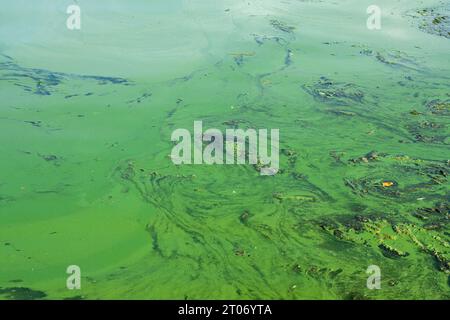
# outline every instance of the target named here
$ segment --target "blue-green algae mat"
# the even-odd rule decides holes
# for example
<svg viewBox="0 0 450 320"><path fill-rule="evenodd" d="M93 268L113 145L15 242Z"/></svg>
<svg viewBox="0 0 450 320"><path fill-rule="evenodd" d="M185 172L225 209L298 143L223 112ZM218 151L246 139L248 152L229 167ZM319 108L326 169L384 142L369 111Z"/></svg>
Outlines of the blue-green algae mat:
<svg viewBox="0 0 450 320"><path fill-rule="evenodd" d="M381 29L367 28L368 7L374 3L364 0L226 0L74 1L81 10L81 30L66 27L68 1L12 0L0 3L0 299L450 299L449 159L450 79L450 1L376 0L381 12ZM280 171L274 176L262 176L255 165L175 165L171 160L171 133L179 127L192 131L194 121L203 121L204 128L280 129ZM74 264L81 269L81 290L68 290L66 269ZM367 286L368 266L379 266L382 287L373 290Z"/></svg>

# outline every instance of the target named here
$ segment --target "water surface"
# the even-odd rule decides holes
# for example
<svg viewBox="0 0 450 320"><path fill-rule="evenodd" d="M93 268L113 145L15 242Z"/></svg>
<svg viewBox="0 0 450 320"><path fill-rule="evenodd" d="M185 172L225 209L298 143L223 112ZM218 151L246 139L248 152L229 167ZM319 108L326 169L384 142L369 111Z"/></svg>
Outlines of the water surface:
<svg viewBox="0 0 450 320"><path fill-rule="evenodd" d="M74 31L66 29L66 4L42 0L30 2L25 0L3 3L0 15L0 168L0 297L4 299L24 298L147 299L449 299L449 109L449 39L432 25L429 8L448 18L449 1L377 1L383 12L381 30L373 31L366 29L366 9L372 2L356 0L330 1L232 1L78 1L82 11L82 30ZM195 120L202 120L205 128L280 128L281 173L265 178L252 165L218 166L174 166L170 159L172 131L178 128L192 129ZM82 290L66 290L66 267L77 264L82 269ZM382 272L382 290L367 290L367 266L378 265Z"/></svg>

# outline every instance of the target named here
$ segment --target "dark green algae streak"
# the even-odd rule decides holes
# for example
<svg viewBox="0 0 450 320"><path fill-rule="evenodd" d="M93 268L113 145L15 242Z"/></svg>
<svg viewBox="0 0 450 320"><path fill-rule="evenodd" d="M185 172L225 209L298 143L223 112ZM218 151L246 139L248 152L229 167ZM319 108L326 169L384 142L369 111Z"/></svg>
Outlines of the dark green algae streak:
<svg viewBox="0 0 450 320"><path fill-rule="evenodd" d="M0 47L0 120L2 131L0 166L0 299L450 299L449 176L450 172L449 125L450 110L448 46L449 1L435 1L427 7L413 1L400 1L377 35L365 29L365 8L371 3L319 1L250 2L244 6L234 1L192 6L173 0L174 7L158 13L189 21L201 41L184 54L199 57L178 69L170 65L172 50L161 62L157 72L133 69L128 76L120 64L143 62L133 47L99 76L82 66L79 73L48 62L39 47L17 50L11 44ZM174 166L170 159L172 131L178 128L193 130L193 121L202 120L205 128L280 128L280 171L275 177L260 176L258 166ZM75 263L82 269L82 290L66 290L66 267ZM378 265L382 273L382 290L367 290L367 266ZM153 24L177 40L176 28L160 21ZM342 18L331 15L340 7L350 24L343 27ZM82 45L93 45L86 34ZM341 26L337 34L329 31Z"/></svg>

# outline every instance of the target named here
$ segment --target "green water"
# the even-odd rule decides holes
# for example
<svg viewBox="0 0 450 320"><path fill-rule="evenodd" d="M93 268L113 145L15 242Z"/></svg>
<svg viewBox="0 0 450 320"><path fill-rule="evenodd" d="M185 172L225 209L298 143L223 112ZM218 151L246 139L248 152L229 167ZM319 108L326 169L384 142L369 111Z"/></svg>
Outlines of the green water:
<svg viewBox="0 0 450 320"><path fill-rule="evenodd" d="M66 29L66 4L48 0L30 1L2 1L0 15L0 298L169 299L450 299L449 162L450 71L448 38L425 30L418 9L437 8L448 17L450 1L376 1L383 11L381 31L366 29L366 9L373 2L357 0L163 1L78 1L82 11L82 28L74 31ZM280 128L280 174L262 177L252 165L174 165L169 156L172 150L171 133L178 128L193 130L193 121L202 120L204 128ZM66 289L66 269L70 265L81 266L81 290ZM381 270L381 290L369 290L366 286L368 265L378 265Z"/></svg>

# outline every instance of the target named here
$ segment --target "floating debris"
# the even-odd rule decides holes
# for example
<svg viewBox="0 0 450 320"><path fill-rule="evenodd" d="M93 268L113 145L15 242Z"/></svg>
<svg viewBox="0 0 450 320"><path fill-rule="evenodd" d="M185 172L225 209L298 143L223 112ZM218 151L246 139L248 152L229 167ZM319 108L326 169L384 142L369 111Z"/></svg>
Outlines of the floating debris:
<svg viewBox="0 0 450 320"><path fill-rule="evenodd" d="M398 198L400 197L405 200L414 201L418 198L423 196L424 190L434 190L447 183L450 172L450 166L447 162L418 159L414 159L404 155L390 156L378 152L377 156L370 154L359 158L349 160L350 163L357 164L370 164L371 174L367 176L350 178L344 179L344 184L351 189L353 193L363 197L368 195L380 197ZM387 187L383 184L386 182L393 182ZM398 182L401 178L402 184L401 188Z"/></svg>
<svg viewBox="0 0 450 320"><path fill-rule="evenodd" d="M364 98L364 94L356 85L348 83L338 83L331 80L325 77L321 77L316 83L310 86L303 86L304 90L314 97L316 99L322 102L337 105L351 105L357 103L362 103Z"/></svg>
<svg viewBox="0 0 450 320"><path fill-rule="evenodd" d="M444 101L437 99L429 102L428 102L426 106L429 111L433 114L443 116L450 116L450 100L446 100Z"/></svg>
<svg viewBox="0 0 450 320"><path fill-rule="evenodd" d="M381 179L371 178L361 178L359 179L344 179L345 185L351 188L354 193L360 196L364 196L368 194L376 194L384 196L392 197L396 197L400 196L401 192L397 189L398 183L394 181L390 181L386 182ZM385 188L387 184L390 188Z"/></svg>
<svg viewBox="0 0 450 320"><path fill-rule="evenodd" d="M80 295L75 296L62 299L64 300L83 300L87 299L86 296Z"/></svg>
<svg viewBox="0 0 450 320"><path fill-rule="evenodd" d="M293 55L294 55L292 51L293 50L288 49L287 50L284 63L286 66L290 66L291 65L293 61L292 60Z"/></svg>
<svg viewBox="0 0 450 320"><path fill-rule="evenodd" d="M147 99L151 97L152 95L152 93L145 93L143 94L137 98L132 100L129 100L127 103L129 104L138 103L138 104Z"/></svg>
<svg viewBox="0 0 450 320"><path fill-rule="evenodd" d="M389 51L387 52L376 52L375 58L380 62L388 66L395 67L399 67L407 69L415 70L415 71L419 70L419 66L416 61L405 53L401 51Z"/></svg>
<svg viewBox="0 0 450 320"><path fill-rule="evenodd" d="M292 194L287 194L278 192L274 192L272 197L280 201L286 201L305 202L315 202L316 200L317 199L313 196L308 195Z"/></svg>
<svg viewBox="0 0 450 320"><path fill-rule="evenodd" d="M256 53L252 51L253 52L233 52L228 54L236 57L244 57L244 56L248 57L255 56Z"/></svg>
<svg viewBox="0 0 450 320"><path fill-rule="evenodd" d="M246 57L251 57L255 55L257 53L253 52L234 52L228 54L234 57L233 58L236 64L239 66L243 65L245 56Z"/></svg>
<svg viewBox="0 0 450 320"><path fill-rule="evenodd" d="M357 116L357 113L351 111L339 110L326 110L329 112L339 116L343 116L352 117Z"/></svg>
<svg viewBox="0 0 450 320"><path fill-rule="evenodd" d="M244 56L242 55L237 55L239 56L235 56L234 59L235 63L239 66L243 65L244 60Z"/></svg>
<svg viewBox="0 0 450 320"><path fill-rule="evenodd" d="M406 128L411 134L415 142L430 143L441 144L445 144L448 137L445 130L446 128L445 126L435 122L426 120L422 120L424 121L415 122L407 125Z"/></svg>
<svg viewBox="0 0 450 320"><path fill-rule="evenodd" d="M396 258L405 257L409 255L409 253L405 252L403 252L391 246L384 243L381 243L378 247L380 248L384 256L387 256L385 257L396 259Z"/></svg>
<svg viewBox="0 0 450 320"><path fill-rule="evenodd" d="M288 158L288 163L290 168L293 169L294 169L298 158L298 155L294 150L286 148L282 148L284 149L281 149L281 153ZM295 175L294 178L297 178ZM292 174L296 174L298 173L294 173Z"/></svg>
<svg viewBox="0 0 450 320"><path fill-rule="evenodd" d="M0 81L4 81L15 82L16 85L23 87L25 91L31 91L31 87L27 85L27 82L31 81L35 87L33 94L47 96L52 94L53 90L52 88L58 86L63 82L71 79L80 80L96 81L99 85L110 84L130 85L131 83L127 80L123 78L98 76L82 75L59 72L54 72L49 70L23 67L12 60L9 60L5 62L0 62ZM75 95L64 96L68 98Z"/></svg>
<svg viewBox="0 0 450 320"><path fill-rule="evenodd" d="M266 42L269 41L274 41L278 44L282 46L284 46L288 43L284 38L275 36L261 36L254 34L254 38L257 44L261 46L262 45Z"/></svg>
<svg viewBox="0 0 450 320"><path fill-rule="evenodd" d="M286 33L293 33L293 32L295 29L295 27L286 25L286 24L278 20L274 19L273 19L269 21L271 22L270 23L274 28Z"/></svg>
<svg viewBox="0 0 450 320"><path fill-rule="evenodd" d="M0 295L9 300L36 300L45 298L47 296L45 292L29 289L31 288L18 287L4 288L0 287Z"/></svg>
<svg viewBox="0 0 450 320"><path fill-rule="evenodd" d="M367 163L376 161L381 157L383 157L387 155L385 154L379 154L378 152L374 151L370 151L370 152L363 156L356 158L352 158L348 160L349 162L356 163Z"/></svg>
<svg viewBox="0 0 450 320"><path fill-rule="evenodd" d="M245 225L247 224L249 219L251 216L250 212L249 211L245 211L240 215L239 219L241 223Z"/></svg>
<svg viewBox="0 0 450 320"><path fill-rule="evenodd" d="M236 129L240 127L240 125L245 124L248 126L249 125L249 121L245 120L237 119L231 119L233 120L228 120L223 122L222 124L228 127L232 127Z"/></svg>
<svg viewBox="0 0 450 320"><path fill-rule="evenodd" d="M448 14L448 6L440 6L442 7L429 8L425 8L408 13L408 16L412 17L413 19L418 20L417 24L419 29L430 34L441 36L446 38L450 38L450 17Z"/></svg>
<svg viewBox="0 0 450 320"><path fill-rule="evenodd" d="M411 110L409 113L412 115L416 116L421 115L422 115L424 114L416 110Z"/></svg>
<svg viewBox="0 0 450 320"><path fill-rule="evenodd" d="M26 123L30 124L35 127L41 127L42 125L42 121L23 121Z"/></svg>
<svg viewBox="0 0 450 320"><path fill-rule="evenodd" d="M152 241L152 248L158 255L163 256L164 256L162 251L159 245L158 239L158 235L156 229L154 225L147 225L146 228L147 232L150 234Z"/></svg>
<svg viewBox="0 0 450 320"><path fill-rule="evenodd" d="M450 222L450 204L445 201L436 203L434 207L428 207L420 208L411 213L412 215L422 221L422 224L425 229L435 229L433 230L441 229Z"/></svg>
<svg viewBox="0 0 450 320"><path fill-rule="evenodd" d="M62 158L59 157L55 155L51 154L38 154L39 158L40 157L47 162L52 163L56 166L59 166L61 164Z"/></svg>
<svg viewBox="0 0 450 320"><path fill-rule="evenodd" d="M405 258L411 255L408 251L413 250L432 256L437 261L437 269L446 273L450 273L449 254L449 243L435 232L422 228L410 223L402 222L398 223L384 217L371 215L365 216L358 215L356 216L339 216L317 222L320 228L338 240L361 245L379 250L386 258L393 259Z"/></svg>

